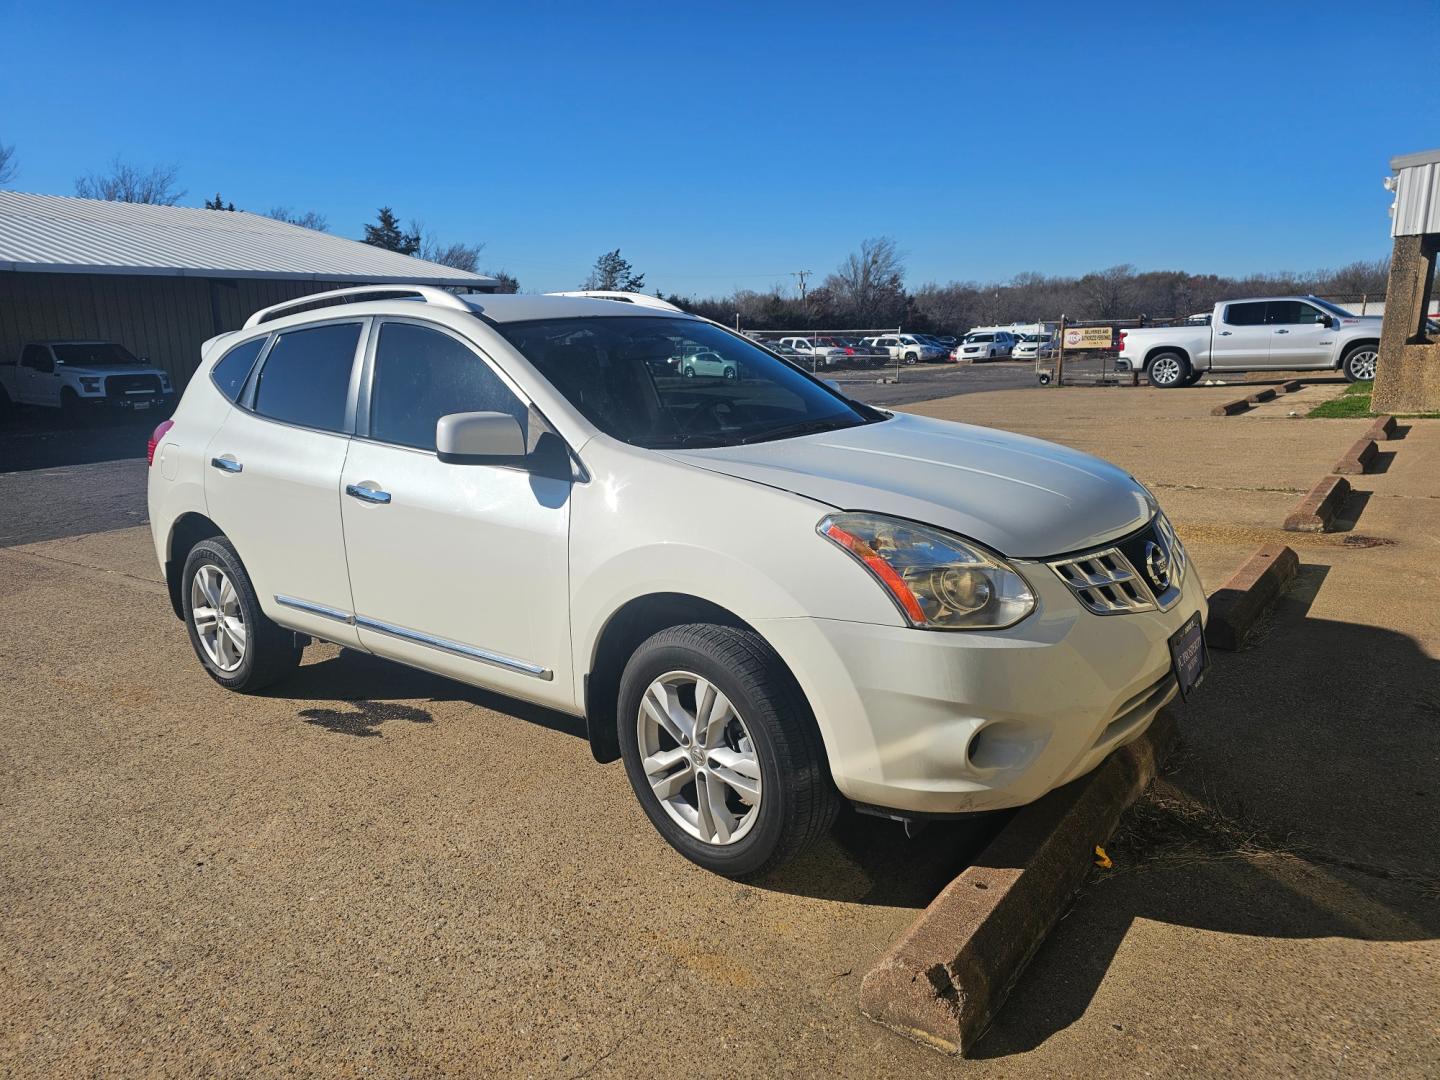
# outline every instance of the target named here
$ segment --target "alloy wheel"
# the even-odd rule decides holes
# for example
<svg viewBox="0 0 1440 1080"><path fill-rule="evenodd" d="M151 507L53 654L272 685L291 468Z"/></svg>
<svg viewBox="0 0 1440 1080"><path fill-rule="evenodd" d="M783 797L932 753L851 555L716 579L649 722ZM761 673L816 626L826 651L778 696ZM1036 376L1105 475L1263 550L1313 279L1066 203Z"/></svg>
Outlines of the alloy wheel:
<svg viewBox="0 0 1440 1080"><path fill-rule="evenodd" d="M690 836L706 844L722 846L738 843L753 828L761 805L761 773L755 744L745 723L726 695L712 682L693 672L674 670L658 677L646 688L637 719L638 747L647 781L666 814Z"/></svg>
<svg viewBox="0 0 1440 1080"><path fill-rule="evenodd" d="M248 636L239 597L230 579L220 567L207 563L199 567L193 576L190 589L191 619L202 647L209 660L220 670L226 673L236 671L244 661Z"/></svg>
<svg viewBox="0 0 1440 1080"><path fill-rule="evenodd" d="M1375 376L1378 357L1377 351L1372 348L1363 348L1350 354L1347 364L1354 379L1358 381L1373 380Z"/></svg>
<svg viewBox="0 0 1440 1080"><path fill-rule="evenodd" d="M1154 360L1150 370L1150 380L1152 384L1167 386L1173 385L1179 381L1182 375L1181 366L1178 360L1171 356L1163 356Z"/></svg>

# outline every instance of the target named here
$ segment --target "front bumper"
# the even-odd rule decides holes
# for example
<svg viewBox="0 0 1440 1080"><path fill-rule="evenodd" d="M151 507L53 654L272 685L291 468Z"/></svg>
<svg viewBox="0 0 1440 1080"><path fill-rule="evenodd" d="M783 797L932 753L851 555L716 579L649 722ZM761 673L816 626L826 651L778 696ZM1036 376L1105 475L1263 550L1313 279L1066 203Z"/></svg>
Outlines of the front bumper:
<svg viewBox="0 0 1440 1080"><path fill-rule="evenodd" d="M1207 612L1203 588L1192 564L1187 570L1180 597L1170 610L1103 616L1084 610L1066 586L1044 564L1015 561L1037 594L1037 611L1013 629L991 632L939 632L835 620L805 619L766 620L758 628L789 663L811 703L827 747L832 774L842 794L861 804L920 814L981 812L1026 804L1095 768L1111 751L1139 736L1177 691L1167 640L1194 612Z"/></svg>
<svg viewBox="0 0 1440 1080"><path fill-rule="evenodd" d="M76 397L82 407L99 411L126 413L150 411L157 412L164 412L173 408L176 398L173 393L145 394L117 394Z"/></svg>

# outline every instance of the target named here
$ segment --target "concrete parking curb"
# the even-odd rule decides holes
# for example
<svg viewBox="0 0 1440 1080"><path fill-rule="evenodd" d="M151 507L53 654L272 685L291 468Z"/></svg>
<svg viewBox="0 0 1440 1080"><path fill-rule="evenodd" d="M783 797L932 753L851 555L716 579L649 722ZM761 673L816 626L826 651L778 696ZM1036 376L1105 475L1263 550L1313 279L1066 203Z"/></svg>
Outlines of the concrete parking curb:
<svg viewBox="0 0 1440 1080"><path fill-rule="evenodd" d="M1303 385L1300 380L1290 380L1280 384L1279 391L1286 394L1295 392L1301 390Z"/></svg>
<svg viewBox="0 0 1440 1080"><path fill-rule="evenodd" d="M1228 650L1239 649L1259 618L1278 598L1286 585L1298 572L1298 558L1294 550L1284 545L1266 543L1228 581L1209 597L1209 621L1206 628L1206 642L1213 647Z"/></svg>
<svg viewBox="0 0 1440 1080"><path fill-rule="evenodd" d="M1274 388L1267 388L1251 395L1245 399L1249 404L1254 405L1273 400L1276 396L1277 392Z"/></svg>
<svg viewBox="0 0 1440 1080"><path fill-rule="evenodd" d="M1248 410L1251 406L1250 398L1241 398L1212 407L1211 416L1223 416L1234 415Z"/></svg>
<svg viewBox="0 0 1440 1080"><path fill-rule="evenodd" d="M1364 474L1377 455L1379 448L1373 439L1366 437L1356 442L1336 464L1332 469L1332 473L1343 475L1355 475Z"/></svg>
<svg viewBox="0 0 1440 1080"><path fill-rule="evenodd" d="M1336 515L1350 492L1350 485L1342 476L1329 475L1317 482L1285 520L1283 526L1284 531L1319 532L1328 530Z"/></svg>
<svg viewBox="0 0 1440 1080"><path fill-rule="evenodd" d="M1394 438L1397 429L1394 416L1385 415L1377 418L1365 434L1364 438L1376 441L1387 441Z"/></svg>
<svg viewBox="0 0 1440 1080"><path fill-rule="evenodd" d="M1112 754L1093 772L1022 809L970 866L951 882L866 975L860 989L860 1008L867 1017L894 1031L948 1053L966 1053L986 1030L1026 965L1065 911L1092 867L1095 846L1108 840L1123 813L1144 789L1178 739L1178 727L1169 709L1162 709L1146 734Z"/></svg>

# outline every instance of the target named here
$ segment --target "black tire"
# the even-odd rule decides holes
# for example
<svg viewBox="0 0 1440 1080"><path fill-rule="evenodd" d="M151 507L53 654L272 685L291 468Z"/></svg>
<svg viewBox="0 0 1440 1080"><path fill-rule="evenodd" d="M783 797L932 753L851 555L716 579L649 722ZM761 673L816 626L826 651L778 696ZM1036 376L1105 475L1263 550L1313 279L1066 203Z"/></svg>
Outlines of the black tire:
<svg viewBox="0 0 1440 1080"><path fill-rule="evenodd" d="M1157 354L1149 360L1146 370L1150 385L1158 388L1167 389L1185 386L1192 369L1188 360L1183 354L1172 351L1166 351Z"/></svg>
<svg viewBox="0 0 1440 1080"><path fill-rule="evenodd" d="M914 352L905 353L903 358L906 365L913 365L917 363L919 357Z"/></svg>
<svg viewBox="0 0 1440 1080"><path fill-rule="evenodd" d="M638 800L658 832L681 854L707 870L736 880L757 877L794 857L827 834L842 801L830 777L824 748L807 701L780 659L754 631L709 624L688 624L665 629L640 644L625 667L618 696L619 740L626 771ZM644 694L654 680L671 671L691 672L711 682L729 699L750 734L761 773L761 795L753 826L741 839L726 845L707 843L689 834L670 816L651 787L643 767L637 727Z"/></svg>
<svg viewBox="0 0 1440 1080"><path fill-rule="evenodd" d="M82 425L87 418L84 414L83 406L77 393L68 386L61 389L61 405L60 409L62 421L66 427L76 427Z"/></svg>
<svg viewBox="0 0 1440 1080"><path fill-rule="evenodd" d="M686 378L695 378L695 372L693 367L686 367L683 371L683 376Z"/></svg>
<svg viewBox="0 0 1440 1080"><path fill-rule="evenodd" d="M1362 342L1351 347L1344 355L1341 362L1341 371L1348 382L1368 381L1374 378L1375 363L1378 359L1379 348L1378 344ZM1360 370L1356 370L1356 363L1368 357L1368 366Z"/></svg>
<svg viewBox="0 0 1440 1080"><path fill-rule="evenodd" d="M235 692L252 693L261 690L289 674L298 666L303 651L296 634L277 625L263 613L251 581L234 547L224 537L214 537L198 542L188 554L182 574L180 588L185 622L192 646L203 667L217 683ZM246 631L246 647L239 666L228 673L213 661L202 646L193 613L192 584L197 573L205 566L217 566L229 580L235 591Z"/></svg>
<svg viewBox="0 0 1440 1080"><path fill-rule="evenodd" d="M723 378L728 381L736 381L738 376L737 370L733 367L725 367L723 370Z"/></svg>

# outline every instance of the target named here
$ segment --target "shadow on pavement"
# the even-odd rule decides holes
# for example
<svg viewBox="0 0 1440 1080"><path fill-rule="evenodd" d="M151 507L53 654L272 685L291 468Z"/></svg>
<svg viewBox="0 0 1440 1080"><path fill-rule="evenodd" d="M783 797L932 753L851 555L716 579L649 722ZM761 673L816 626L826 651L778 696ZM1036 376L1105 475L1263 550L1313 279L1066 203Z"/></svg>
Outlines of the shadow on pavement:
<svg viewBox="0 0 1440 1080"><path fill-rule="evenodd" d="M588 738L584 719L497 694L351 649L341 649L337 654L317 662L303 664L294 674L264 692L267 697L305 701L326 700L351 704L354 708L322 707L303 709L297 715L304 721L343 735L374 737L383 735L379 728L388 721L431 723L434 716L419 704L430 701L463 701L509 715L532 724L582 739Z"/></svg>
<svg viewBox="0 0 1440 1080"><path fill-rule="evenodd" d="M31 410L0 423L0 473L65 467L145 457L147 439L155 426L168 417L166 412L150 412L129 416L91 418L77 425L68 424L55 410Z"/></svg>
<svg viewBox="0 0 1440 1080"><path fill-rule="evenodd" d="M1001 1057L1033 1049L1083 1016L1137 920L1258 939L1347 939L1361 941L1425 941L1440 938L1440 666L1408 636L1382 628L1304 617L1316 582L1302 579L1261 632L1260 645L1218 656L1203 689L1179 710L1184 743L1169 774L1128 813L1109 849L1117 870L1095 875L1074 909L1039 952L994 1027L973 1051L973 1057Z"/></svg>

